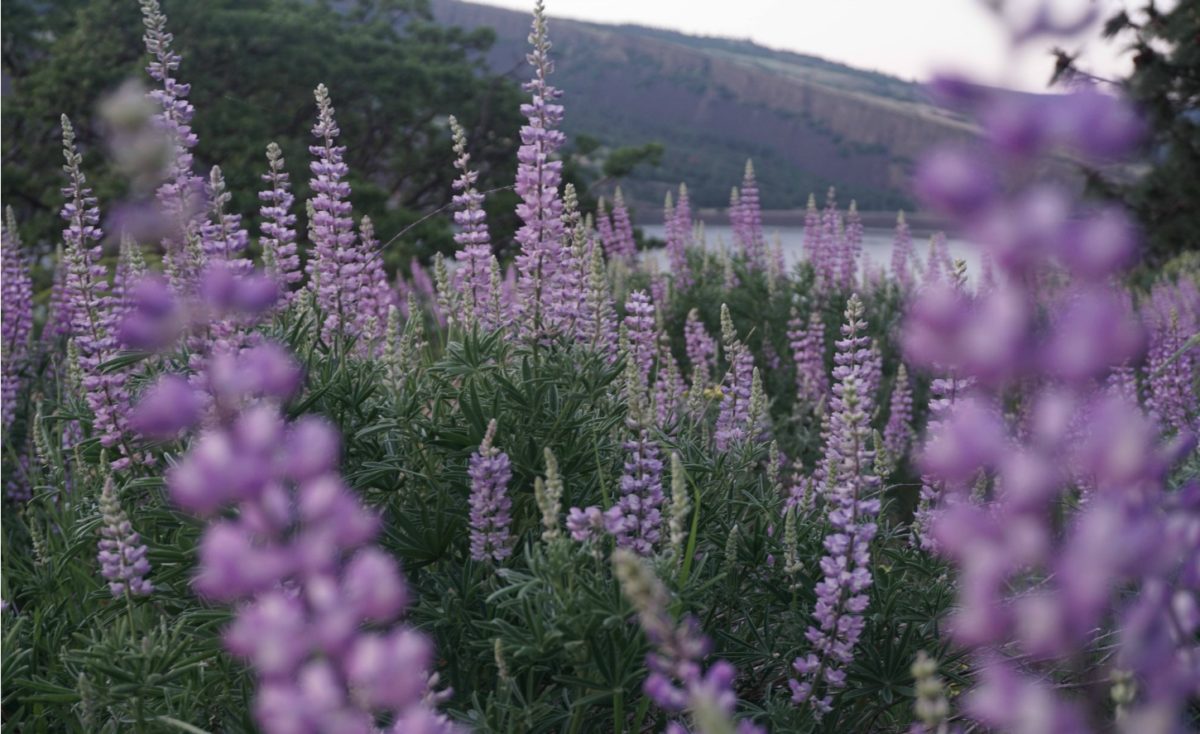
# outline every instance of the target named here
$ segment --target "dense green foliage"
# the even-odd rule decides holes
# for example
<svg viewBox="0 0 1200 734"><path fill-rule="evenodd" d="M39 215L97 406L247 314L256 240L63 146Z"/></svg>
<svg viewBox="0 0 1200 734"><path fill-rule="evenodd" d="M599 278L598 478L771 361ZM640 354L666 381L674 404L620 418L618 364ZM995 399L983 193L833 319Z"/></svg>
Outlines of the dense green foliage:
<svg viewBox="0 0 1200 734"><path fill-rule="evenodd" d="M268 141L280 144L301 201L307 196L312 87L323 81L340 101L339 122L345 140L357 207L372 217L384 242L403 231L403 238L387 251L392 265L451 247L449 217L423 217L449 203L453 170L445 116L453 113L467 129L484 188L508 186L514 173L512 158L518 126L517 84L485 72L479 59L492 40L488 30L469 32L433 23L423 1L371 0L338 4L289 0L208 0L173 4L168 8L185 78L195 79L190 100L204 113L196 117L198 171L219 163L234 196L235 211L256 212ZM103 131L95 119L96 103L127 79L142 79L148 58L142 49L138 3L122 0L42 2L14 0L3 5L5 94L3 113L3 197L26 225L26 241L44 246L57 240L59 188L58 118L63 112L75 120L96 191L103 201L117 201L125 188L121 175L106 162ZM492 225L501 235L515 228L511 196L489 198Z"/></svg>
<svg viewBox="0 0 1200 734"><path fill-rule="evenodd" d="M404 562L416 601L408 617L436 640L440 681L456 691L443 710L484 732L613 732L661 728L662 716L641 691L647 646L607 561L611 539L579 544L565 536L547 541L533 494L534 480L546 475L545 449L554 452L564 486L563 507L611 504L623 469L627 408L621 389L623 365L576 347L515 345L501 334L437 330L432 321L409 320L404 332L411 344L430 334L397 381L378 360L363 360L346 344L326 345L314 336L314 313L297 305L266 329L297 352L308 376L305 391L290 404L290 414L319 413L333 420L344 434L343 471L356 490L385 516L382 544ZM122 502L149 545L157 591L146 600L114 602L95 569L97 443L89 437L66 452L50 447L43 462L32 463L33 500L4 514L4 598L17 613L5 618L5 731L124 731L144 723L146 731L173 730L175 720L209 731L248 731L249 678L222 652L218 635L229 613L197 603L187 585L194 566L198 524L170 507L157 469L140 469L121 487ZM683 556L660 555L655 570L675 594L674 613L694 615L714 640L714 652L742 670L739 694L751 714L771 721L774 731L901 731L911 721L913 693L909 666L919 648L938 655L953 678L955 654L938 639L939 619L950 599L941 564L908 544L902 499L915 478L902 466L891 474L873 571L875 579L861 657L851 671L851 692L821 724L791 702L785 685L791 660L804 645L825 528L821 513L801 516L798 529L799 572L785 570L781 519L788 478L770 479L767 444L749 442L725 454L712 453L709 434L719 398L712 395L705 410L654 432L665 454L680 453L694 509ZM688 311L697 307L713 333L722 300L761 365L788 351L784 333L791 308L822 308L831 335L842 319L837 297L821 305L810 300L807 268L769 288L764 274L735 267L741 286L726 290L724 264L696 253L697 284L674 297L663 326L676 336ZM498 568L469 559L467 463L493 417L498 420L497 445L511 456L515 554ZM786 360L767 372L767 392L781 450L813 466L820 447L820 425L810 406L794 405L794 371ZM32 391L18 419L47 447L75 419L89 435L87 409L48 378ZM867 301L871 335L884 347L886 383L898 365L890 335L898 313L896 293L887 287ZM137 385L181 364L182 355L140 356ZM623 274L613 271L625 291L639 286L643 274ZM886 421L886 407L874 416L877 429ZM16 466L11 444L5 467Z"/></svg>

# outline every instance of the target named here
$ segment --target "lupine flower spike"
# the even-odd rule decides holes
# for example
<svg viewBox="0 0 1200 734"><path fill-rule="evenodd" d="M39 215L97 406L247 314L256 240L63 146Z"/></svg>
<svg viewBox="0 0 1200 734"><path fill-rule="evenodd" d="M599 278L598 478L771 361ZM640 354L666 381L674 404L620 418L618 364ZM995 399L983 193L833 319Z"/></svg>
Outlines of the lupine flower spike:
<svg viewBox="0 0 1200 734"><path fill-rule="evenodd" d="M22 250L22 246L11 207L7 207L2 240L1 242L3 267L2 297L4 316L0 336L3 346L3 390L2 394L3 428L6 435L13 419L22 376L28 357L32 327L32 283L27 259Z"/></svg>
<svg viewBox="0 0 1200 734"><path fill-rule="evenodd" d="M262 177L269 187L258 194L262 203L260 214L262 221L260 242L268 272L278 282L285 305L293 299L292 289L302 280L295 230L296 218L292 211L294 197L290 190L290 182L280 147L274 141L268 145L266 152L268 171Z"/></svg>
<svg viewBox="0 0 1200 734"><path fill-rule="evenodd" d="M127 594L134 596L147 596L153 592L153 584L145 579L151 568L146 556L148 551L146 544L141 543L139 534L135 532L116 495L114 481L111 476L106 479L100 498L99 504L103 522L98 558L101 565L101 574L108 583L112 595L118 598Z"/></svg>
<svg viewBox="0 0 1200 734"><path fill-rule="evenodd" d="M467 323L478 322L482 329L487 330L497 327L497 316L492 313L491 274L492 250L483 207L484 196L476 189L478 173L470 168L470 155L467 151L466 133L455 117L451 116L449 122L453 139L453 149L456 156L455 167L461 172L453 184L454 190L453 203L455 207L454 219L458 229L454 237L460 248L454 255L459 264L456 276Z"/></svg>
<svg viewBox="0 0 1200 734"><path fill-rule="evenodd" d="M493 418L489 424L483 440L477 452L471 456L468 472L471 478L470 516L471 532L471 558L477 561L502 561L512 553L509 526L511 522L511 501L508 496L508 484L511 479L511 470L508 456L494 446L496 422Z"/></svg>
<svg viewBox="0 0 1200 734"><path fill-rule="evenodd" d="M838 363L834 374L836 382L827 433L825 498L828 506L828 520L833 532L823 541L826 554L820 562L824 578L816 585L817 601L814 613L815 624L805 634L814 649L793 662L798 679L791 681L794 702L810 704L818 718L831 710L834 693L845 685L847 668L853 660L854 650L865 624L863 614L869 601L867 591L873 580L869 566L871 542L877 530L874 518L881 506L877 494L879 479L873 473L874 457L870 446L870 397L860 392L867 349L859 334L862 327L862 304L854 294L847 305L843 339L838 344Z"/></svg>
<svg viewBox="0 0 1200 734"><path fill-rule="evenodd" d="M530 101L521 106L527 121L521 128L516 191L521 200L517 212L523 223L515 237L521 248L515 260L519 274L517 293L521 332L524 336L540 339L551 329L547 322L553 299L553 288L559 273L565 236L562 220L562 201L559 193L562 161L552 159L565 142L565 135L558 129L563 117L563 106L554 102L562 93L547 81L554 68L549 55L550 47L543 1L537 0L529 41L533 50L526 56L535 76L522 87L530 94Z"/></svg>

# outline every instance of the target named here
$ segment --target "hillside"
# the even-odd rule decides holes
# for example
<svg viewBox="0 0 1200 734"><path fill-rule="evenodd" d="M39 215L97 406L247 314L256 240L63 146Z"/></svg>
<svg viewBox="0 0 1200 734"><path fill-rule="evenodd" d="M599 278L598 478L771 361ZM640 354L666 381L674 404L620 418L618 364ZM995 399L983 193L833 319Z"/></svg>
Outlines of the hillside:
<svg viewBox="0 0 1200 734"><path fill-rule="evenodd" d="M625 184L633 199L645 206L658 206L666 189L685 178L699 206L724 206L747 157L755 158L766 209L802 207L810 191L820 193L832 182L844 200L854 196L865 210L911 205L906 189L911 160L931 143L969 134L968 125L925 101L918 85L879 73L865 71L810 56L772 50L744 41L694 36L636 26L612 26L552 18L551 27L556 65L554 83L565 91L566 129L569 134L587 133L611 145L660 141L667 147L662 166ZM524 79L529 16L515 11L451 0L435 0L433 7L438 21L470 28L488 25L498 36L487 60L494 70Z"/></svg>

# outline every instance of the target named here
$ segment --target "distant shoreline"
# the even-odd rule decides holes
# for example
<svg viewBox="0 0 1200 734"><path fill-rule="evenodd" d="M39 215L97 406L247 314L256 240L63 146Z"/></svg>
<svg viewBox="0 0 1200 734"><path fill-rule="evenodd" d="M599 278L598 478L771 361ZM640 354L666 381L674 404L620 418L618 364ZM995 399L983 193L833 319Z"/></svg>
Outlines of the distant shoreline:
<svg viewBox="0 0 1200 734"><path fill-rule="evenodd" d="M762 219L764 228L769 229L773 227L803 227L806 212L803 208L786 210L762 210ZM947 224L946 220L933 213L905 211L905 216L911 230L916 234L926 234L945 229ZM859 211L864 227L874 229L890 229L894 227L898 211ZM693 211L693 218L702 221L707 225L725 225L729 223L727 210L706 208ZM646 212L642 207L637 207L635 223L639 225L662 225L661 211Z"/></svg>

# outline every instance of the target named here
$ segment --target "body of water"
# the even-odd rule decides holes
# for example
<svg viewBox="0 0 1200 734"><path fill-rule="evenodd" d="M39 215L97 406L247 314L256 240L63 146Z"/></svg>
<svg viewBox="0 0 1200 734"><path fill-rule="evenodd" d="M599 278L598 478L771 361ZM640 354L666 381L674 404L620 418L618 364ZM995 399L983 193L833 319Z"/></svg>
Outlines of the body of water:
<svg viewBox="0 0 1200 734"><path fill-rule="evenodd" d="M863 259L890 273L890 269L894 232L890 229L866 228L863 237ZM781 242L786 262L790 268L804 258L803 238L804 232L803 227L789 226L785 227L763 227L769 247L773 247L777 235ZM962 259L967 263L968 278L978 277L980 260L977 248L960 239L948 238L947 242L952 260ZM733 242L732 228L727 225L705 225L706 247L714 252L722 246L731 247ZM922 264L927 260L929 252L929 235L913 235L914 254ZM665 239L665 231L663 225L646 225L641 228L647 236ZM654 251L662 263L663 253L662 249Z"/></svg>

